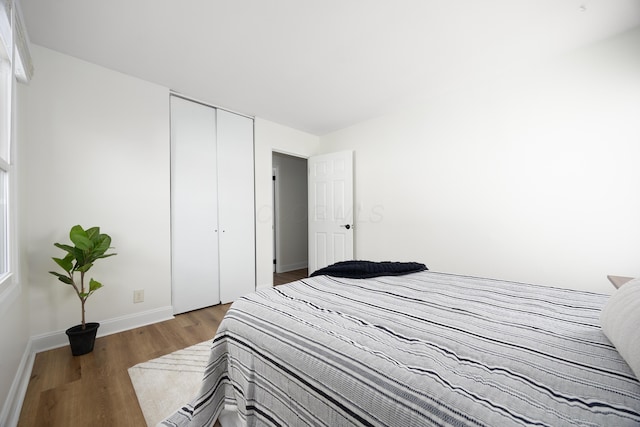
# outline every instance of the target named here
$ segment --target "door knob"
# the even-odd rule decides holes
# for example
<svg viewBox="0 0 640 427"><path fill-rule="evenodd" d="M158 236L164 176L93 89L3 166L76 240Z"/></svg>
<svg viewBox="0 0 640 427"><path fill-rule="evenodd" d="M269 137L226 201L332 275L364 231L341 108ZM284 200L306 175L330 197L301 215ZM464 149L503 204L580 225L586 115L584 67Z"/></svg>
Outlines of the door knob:
<svg viewBox="0 0 640 427"><path fill-rule="evenodd" d="M351 226L350 224L345 224L347 225L341 225L341 227L345 227L348 231L351 227Z"/></svg>

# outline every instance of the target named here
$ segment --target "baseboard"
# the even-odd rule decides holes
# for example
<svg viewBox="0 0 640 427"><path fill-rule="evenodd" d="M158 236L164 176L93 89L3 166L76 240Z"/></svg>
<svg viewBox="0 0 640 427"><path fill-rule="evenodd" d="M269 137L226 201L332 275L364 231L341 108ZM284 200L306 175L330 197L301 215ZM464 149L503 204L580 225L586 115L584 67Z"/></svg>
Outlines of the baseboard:
<svg viewBox="0 0 640 427"><path fill-rule="evenodd" d="M156 309L124 316L116 318L100 321L97 337L104 336L167 320L174 318L173 313L173 307L167 306ZM68 345L68 339L64 331L55 331L57 332L47 333L32 337L32 352L36 353Z"/></svg>
<svg viewBox="0 0 640 427"><path fill-rule="evenodd" d="M21 410L27 390L35 358L35 352L32 351L32 339L30 339L27 344L8 394L4 405L0 414L0 426L14 427L18 425Z"/></svg>

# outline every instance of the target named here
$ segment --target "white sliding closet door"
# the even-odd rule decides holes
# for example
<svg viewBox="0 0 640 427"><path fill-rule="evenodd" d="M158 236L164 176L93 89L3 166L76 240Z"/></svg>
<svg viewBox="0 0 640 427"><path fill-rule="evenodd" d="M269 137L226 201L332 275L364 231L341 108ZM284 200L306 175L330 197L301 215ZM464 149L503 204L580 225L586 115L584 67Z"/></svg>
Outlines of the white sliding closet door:
<svg viewBox="0 0 640 427"><path fill-rule="evenodd" d="M254 291L256 282L255 251L254 153L253 120L249 118L221 110L217 110L218 177L220 285L220 298L222 303L231 302L239 297Z"/></svg>
<svg viewBox="0 0 640 427"><path fill-rule="evenodd" d="M216 122L216 109L175 97L171 95L171 217L172 251L172 303L176 314L220 303L218 260L218 228Z"/></svg>

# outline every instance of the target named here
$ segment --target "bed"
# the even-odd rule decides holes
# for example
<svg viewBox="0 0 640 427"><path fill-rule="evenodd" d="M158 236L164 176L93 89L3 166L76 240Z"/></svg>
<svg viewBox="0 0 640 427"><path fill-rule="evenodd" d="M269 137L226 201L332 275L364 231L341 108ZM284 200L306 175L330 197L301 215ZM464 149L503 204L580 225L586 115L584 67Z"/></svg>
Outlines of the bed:
<svg viewBox="0 0 640 427"><path fill-rule="evenodd" d="M594 293L434 272L424 271L410 274L357 279L321 275L250 294L234 302L218 329L198 397L161 423L165 426L212 426L220 416L223 425L274 426L522 426L640 426L640 381L600 328L599 316L609 296Z"/></svg>

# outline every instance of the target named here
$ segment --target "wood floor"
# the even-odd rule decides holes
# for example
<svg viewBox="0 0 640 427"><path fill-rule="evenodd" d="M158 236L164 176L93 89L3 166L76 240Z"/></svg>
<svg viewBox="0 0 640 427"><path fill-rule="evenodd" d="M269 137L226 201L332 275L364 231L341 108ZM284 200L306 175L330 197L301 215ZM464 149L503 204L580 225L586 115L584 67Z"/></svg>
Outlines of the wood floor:
<svg viewBox="0 0 640 427"><path fill-rule="evenodd" d="M274 284L275 286L292 282L293 281L308 277L308 270L305 268L301 269L282 273L274 273Z"/></svg>
<svg viewBox="0 0 640 427"><path fill-rule="evenodd" d="M231 304L225 304L177 315L174 319L98 338L93 352L82 356L72 356L68 346L39 353L36 356L18 425L24 427L54 427L145 426L145 421L128 374L128 368L137 364L213 338L220 322ZM307 277L307 269L274 275L274 284L279 285Z"/></svg>

